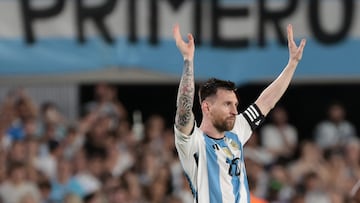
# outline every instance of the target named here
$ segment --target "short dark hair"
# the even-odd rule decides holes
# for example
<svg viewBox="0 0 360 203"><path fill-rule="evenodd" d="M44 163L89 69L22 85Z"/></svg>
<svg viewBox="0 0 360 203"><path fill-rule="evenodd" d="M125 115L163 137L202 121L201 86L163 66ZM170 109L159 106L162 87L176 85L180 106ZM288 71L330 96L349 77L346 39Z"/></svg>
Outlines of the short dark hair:
<svg viewBox="0 0 360 203"><path fill-rule="evenodd" d="M234 82L222 80L215 78L209 78L204 84L200 86L199 91L199 97L200 103L202 102L208 97L216 94L218 89L223 89L233 91L236 93L236 89L235 84Z"/></svg>

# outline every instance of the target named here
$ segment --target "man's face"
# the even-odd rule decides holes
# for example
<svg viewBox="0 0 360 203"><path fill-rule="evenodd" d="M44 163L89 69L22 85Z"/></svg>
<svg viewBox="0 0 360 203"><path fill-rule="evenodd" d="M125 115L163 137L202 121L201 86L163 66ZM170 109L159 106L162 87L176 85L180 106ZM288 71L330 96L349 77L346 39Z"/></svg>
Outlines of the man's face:
<svg viewBox="0 0 360 203"><path fill-rule="evenodd" d="M229 90L219 89L216 95L212 97L209 98L209 116L212 123L216 129L220 132L229 131L233 129L235 121L235 118L238 113L237 108L238 104L238 100L235 93L234 92Z"/></svg>

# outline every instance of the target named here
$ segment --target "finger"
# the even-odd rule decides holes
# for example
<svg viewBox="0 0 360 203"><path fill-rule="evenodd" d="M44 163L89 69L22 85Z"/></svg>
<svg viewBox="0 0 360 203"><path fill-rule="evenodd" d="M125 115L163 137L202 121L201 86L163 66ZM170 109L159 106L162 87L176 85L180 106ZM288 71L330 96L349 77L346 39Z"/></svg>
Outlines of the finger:
<svg viewBox="0 0 360 203"><path fill-rule="evenodd" d="M194 39L192 35L193 34L188 33L190 34L187 35L189 43L192 44L194 43Z"/></svg>
<svg viewBox="0 0 360 203"><path fill-rule="evenodd" d="M297 52L296 57L298 60L301 60L303 53L304 48L306 44L306 39L302 39Z"/></svg>
<svg viewBox="0 0 360 203"><path fill-rule="evenodd" d="M290 23L287 27L288 42L290 44L294 42L293 35L293 29L291 24Z"/></svg>
<svg viewBox="0 0 360 203"><path fill-rule="evenodd" d="M300 50L303 50L306 44L306 39L302 39L299 47Z"/></svg>
<svg viewBox="0 0 360 203"><path fill-rule="evenodd" d="M180 29L178 24L177 24L175 25L174 26L173 31L173 35L176 42L179 42L177 41L181 40L181 36Z"/></svg>

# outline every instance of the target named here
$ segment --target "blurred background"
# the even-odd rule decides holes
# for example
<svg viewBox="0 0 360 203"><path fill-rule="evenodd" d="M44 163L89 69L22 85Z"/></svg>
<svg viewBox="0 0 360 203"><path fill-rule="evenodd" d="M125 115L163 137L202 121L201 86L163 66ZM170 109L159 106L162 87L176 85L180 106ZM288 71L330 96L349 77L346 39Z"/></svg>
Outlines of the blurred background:
<svg viewBox="0 0 360 203"><path fill-rule="evenodd" d="M307 41L303 57L290 87L275 108L245 146L246 167L253 202L293 202L320 203L355 202L360 183L360 167L359 118L360 58L357 53L360 46L360 3L355 0L141 0L0 0L0 202L9 203L56 202L115 203L192 203L192 194L181 168L174 145L173 125L178 84L182 73L183 60L172 38L172 26L178 23L184 36L192 32L196 42L195 65L196 87L209 77L231 80L237 84L240 102L239 111L244 110L281 71L288 62L286 25L293 24L296 42L305 37ZM202 120L198 99L195 97L194 111L198 124Z"/></svg>

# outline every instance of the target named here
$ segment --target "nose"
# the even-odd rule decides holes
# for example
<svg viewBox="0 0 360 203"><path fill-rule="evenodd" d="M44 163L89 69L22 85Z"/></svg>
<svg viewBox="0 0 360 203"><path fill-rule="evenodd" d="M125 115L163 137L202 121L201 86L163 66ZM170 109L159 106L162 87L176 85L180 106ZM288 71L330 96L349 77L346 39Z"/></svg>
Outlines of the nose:
<svg viewBox="0 0 360 203"><path fill-rule="evenodd" d="M237 106L235 105L234 105L231 110L231 114L236 115L238 114Z"/></svg>

